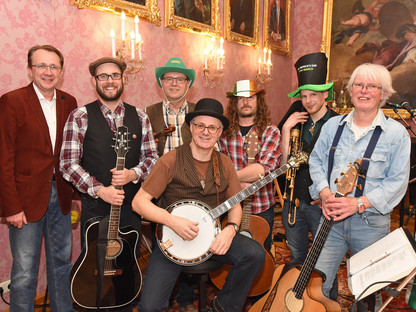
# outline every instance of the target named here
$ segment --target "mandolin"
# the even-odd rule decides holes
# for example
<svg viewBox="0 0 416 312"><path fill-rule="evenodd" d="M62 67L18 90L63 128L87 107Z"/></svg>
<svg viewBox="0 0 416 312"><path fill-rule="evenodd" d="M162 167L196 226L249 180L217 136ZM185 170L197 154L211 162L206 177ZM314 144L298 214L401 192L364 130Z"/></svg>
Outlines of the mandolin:
<svg viewBox="0 0 416 312"><path fill-rule="evenodd" d="M332 227L334 221L325 218L320 228L304 263L302 266L289 263L277 267L274 273L271 288L268 293L259 300L250 308L249 312L280 311L298 312L303 311L310 311L319 312L323 311L330 312L340 312L341 309L338 303L325 297L322 292L323 275L314 269L314 268L324 244ZM350 164L350 168L347 172L337 184L337 188L336 197L342 197L352 192L354 188L355 184L362 161L357 159L354 164Z"/></svg>

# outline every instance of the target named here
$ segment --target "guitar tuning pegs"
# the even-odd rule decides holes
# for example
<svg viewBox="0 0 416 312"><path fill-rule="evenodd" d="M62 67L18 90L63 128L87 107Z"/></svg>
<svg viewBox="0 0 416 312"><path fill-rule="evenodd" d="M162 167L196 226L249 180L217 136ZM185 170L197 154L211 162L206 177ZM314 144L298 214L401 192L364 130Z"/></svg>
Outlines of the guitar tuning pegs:
<svg viewBox="0 0 416 312"><path fill-rule="evenodd" d="M335 184L338 184L339 181L337 177L335 180Z"/></svg>
<svg viewBox="0 0 416 312"><path fill-rule="evenodd" d="M342 176L345 175L346 171L345 173L345 170L341 170L343 171L339 174Z"/></svg>

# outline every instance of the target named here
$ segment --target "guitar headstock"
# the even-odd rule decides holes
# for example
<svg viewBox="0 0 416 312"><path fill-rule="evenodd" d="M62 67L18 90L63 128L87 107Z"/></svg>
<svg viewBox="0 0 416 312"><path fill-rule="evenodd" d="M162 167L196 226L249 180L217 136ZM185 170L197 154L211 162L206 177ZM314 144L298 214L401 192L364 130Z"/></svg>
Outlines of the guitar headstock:
<svg viewBox="0 0 416 312"><path fill-rule="evenodd" d="M115 145L113 146L117 154L117 157L125 157L129 149L128 142L128 129L126 126L122 125L117 128L115 140Z"/></svg>
<svg viewBox="0 0 416 312"><path fill-rule="evenodd" d="M343 177L338 181L334 181L337 183L337 191L340 195L345 196L353 191L356 181L359 175L361 163L362 161L361 159L357 159L353 164L348 164L349 168L350 167L346 173L342 173ZM360 187L362 186L358 186L356 187Z"/></svg>
<svg viewBox="0 0 416 312"><path fill-rule="evenodd" d="M307 163L309 155L305 152L303 151L301 151L291 157L288 161L288 164L293 168L297 168L302 164Z"/></svg>

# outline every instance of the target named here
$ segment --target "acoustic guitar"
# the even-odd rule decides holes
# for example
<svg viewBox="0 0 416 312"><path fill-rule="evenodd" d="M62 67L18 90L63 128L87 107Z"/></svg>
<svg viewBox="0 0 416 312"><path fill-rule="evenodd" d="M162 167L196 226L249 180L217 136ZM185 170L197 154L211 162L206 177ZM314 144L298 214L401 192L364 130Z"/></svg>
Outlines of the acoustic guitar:
<svg viewBox="0 0 416 312"><path fill-rule="evenodd" d="M264 246L264 240L268 237L270 229L268 222L262 216L253 215L251 210L252 202L252 195L243 201L242 219L239 233L255 240L262 246ZM253 282L248 294L248 296L257 296L268 291L272 282L273 273L275 269L275 262L273 257L269 251L265 249L266 253L265 261L262 269L256 278ZM258 135L252 128L246 137L246 150L248 157L247 165L255 163L255 156L258 152ZM210 273L211 280L218 289L222 289L231 266L232 265L224 264L219 270ZM227 218L225 218L222 223L223 228L227 222Z"/></svg>
<svg viewBox="0 0 416 312"><path fill-rule="evenodd" d="M121 206L115 205L111 205L110 215L105 218L92 218L86 224L85 246L81 254L75 263L71 271L71 294L75 302L80 306L87 309L105 309L121 307L130 303L138 296L142 285L142 276L139 265L137 261L137 252L139 233L128 226L120 232L119 225ZM123 170L125 165L125 156L128 150L128 130L126 126L121 126L117 129L114 147L117 154L117 159L116 166L117 170ZM100 242L99 237L100 226L108 220L108 227L106 240L104 265L102 279L99 275L100 270L97 263L97 248ZM121 189L121 186L115 186L116 188ZM97 283L97 279L102 281Z"/></svg>
<svg viewBox="0 0 416 312"><path fill-rule="evenodd" d="M303 265L286 264L278 266L273 275L272 286L268 293L259 300L250 308L249 312L282 311L296 312L305 311L322 312L320 311L333 312L340 312L341 309L338 303L325 297L322 291L323 276L317 271L314 268L324 244L332 227L334 221L325 218L315 239ZM361 160L356 160L354 164L350 164L350 168L347 172L337 184L337 188L336 197L342 197L352 192L356 181L361 163Z"/></svg>

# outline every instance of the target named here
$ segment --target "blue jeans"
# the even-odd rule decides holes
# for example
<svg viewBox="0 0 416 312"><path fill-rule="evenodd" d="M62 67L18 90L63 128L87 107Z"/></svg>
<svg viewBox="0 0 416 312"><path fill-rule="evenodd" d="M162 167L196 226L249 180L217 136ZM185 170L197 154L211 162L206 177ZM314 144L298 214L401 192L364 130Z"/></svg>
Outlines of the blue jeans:
<svg viewBox="0 0 416 312"><path fill-rule="evenodd" d="M322 213L321 208L317 205L311 205L303 200L299 200L300 203L296 215L296 221L294 225L289 225L288 218L289 202L285 200L282 215L282 221L284 226L286 237L290 250L291 262L296 263L303 264L306 258L309 248L309 230L315 238L319 226Z"/></svg>
<svg viewBox="0 0 416 312"><path fill-rule="evenodd" d="M348 250L354 255L390 233L390 214L386 215L367 211L362 214L357 213L343 220L334 223L319 257L315 268L324 273L327 277L323 285L323 291L324 295L334 300L333 295L329 296L332 285L338 269L342 261Z"/></svg>
<svg viewBox="0 0 416 312"><path fill-rule="evenodd" d="M249 290L253 281L261 270L265 259L265 251L256 241L237 233L233 240L229 250L226 254L221 256L217 255L212 256L213 260L223 263L232 264L224 285L217 298L224 311L231 312L240 312L243 308ZM169 260L157 247L153 252L148 266L139 304L139 311L144 312L158 312L168 307L171 293L177 279L182 269L181 266Z"/></svg>
<svg viewBox="0 0 416 312"><path fill-rule="evenodd" d="M48 207L44 216L38 222L29 222L20 229L13 226L9 226L9 234L10 244L13 260L11 275L10 300L10 312L32 312L34 309L34 301L36 293L36 287L41 241L43 234L45 241L46 265L49 299L52 312L58 312L74 311L70 291L70 271L72 266L70 261L70 257L72 245L72 237L71 218L70 213L63 215L60 209L55 182L53 180Z"/></svg>

